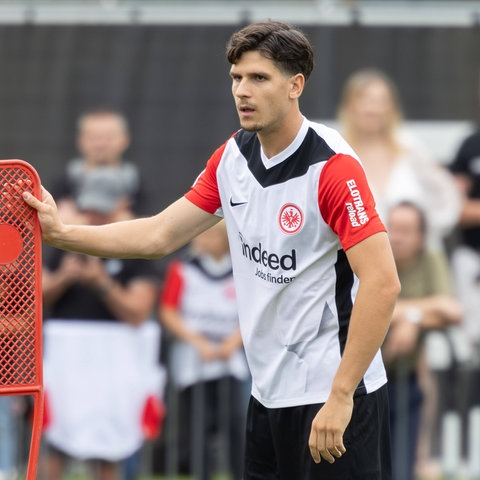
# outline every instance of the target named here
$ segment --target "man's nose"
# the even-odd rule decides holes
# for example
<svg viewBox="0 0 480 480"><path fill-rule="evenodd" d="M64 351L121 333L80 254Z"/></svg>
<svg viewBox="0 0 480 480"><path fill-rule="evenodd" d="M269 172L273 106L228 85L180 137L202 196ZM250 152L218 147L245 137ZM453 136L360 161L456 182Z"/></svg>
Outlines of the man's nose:
<svg viewBox="0 0 480 480"><path fill-rule="evenodd" d="M239 97L246 97L250 96L249 88L246 79L242 79L242 80L238 82L235 92L235 95Z"/></svg>

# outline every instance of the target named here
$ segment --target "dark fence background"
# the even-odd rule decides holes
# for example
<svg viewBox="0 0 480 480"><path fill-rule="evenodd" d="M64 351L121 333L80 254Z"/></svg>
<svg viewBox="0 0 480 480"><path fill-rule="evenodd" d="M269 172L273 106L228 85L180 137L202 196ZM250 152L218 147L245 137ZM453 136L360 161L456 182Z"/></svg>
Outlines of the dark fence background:
<svg viewBox="0 0 480 480"><path fill-rule="evenodd" d="M188 188L213 150L239 127L230 92L229 68L223 56L227 39L237 27L213 25L108 25L0 25L0 158L21 158L31 163L39 172L44 184L48 187L56 174L75 153L74 135L76 118L81 111L92 106L107 105L122 109L130 119L133 141L127 156L138 163L145 175L150 211L154 212L179 196ZM316 67L301 101L303 112L311 118L334 118L343 80L355 69L368 66L379 67L392 76L398 85L408 119L451 120L477 120L479 111L480 27L372 27L353 25L349 26L305 26L304 30L312 40L316 53Z"/></svg>

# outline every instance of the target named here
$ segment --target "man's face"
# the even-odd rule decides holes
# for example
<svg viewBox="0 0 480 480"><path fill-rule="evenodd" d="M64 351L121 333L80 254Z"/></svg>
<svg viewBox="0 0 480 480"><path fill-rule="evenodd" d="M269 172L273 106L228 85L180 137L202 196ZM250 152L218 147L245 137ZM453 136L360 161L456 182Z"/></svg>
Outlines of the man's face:
<svg viewBox="0 0 480 480"><path fill-rule="evenodd" d="M424 246L425 239L421 229L419 212L414 208L410 206L405 206L401 205L393 208L389 215L388 229L390 241L394 258L397 263L405 263L415 259Z"/></svg>
<svg viewBox="0 0 480 480"><path fill-rule="evenodd" d="M245 130L265 133L269 133L281 127L283 121L291 108L291 84L292 78L280 70L272 60L268 59L257 51L248 51L243 54L237 62L230 68L230 75L232 79L232 92L239 117L241 127Z"/></svg>
<svg viewBox="0 0 480 480"><path fill-rule="evenodd" d="M79 151L89 164L97 166L102 165L110 165L115 164L119 161L129 144L129 137L121 118L111 114L99 114L85 117L81 125L77 141Z"/></svg>

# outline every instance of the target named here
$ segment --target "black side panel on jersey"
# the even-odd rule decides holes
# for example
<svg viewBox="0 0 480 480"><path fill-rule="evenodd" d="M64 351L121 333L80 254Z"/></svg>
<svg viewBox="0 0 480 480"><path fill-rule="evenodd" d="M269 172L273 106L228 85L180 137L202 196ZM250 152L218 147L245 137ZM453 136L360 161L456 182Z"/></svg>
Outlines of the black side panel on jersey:
<svg viewBox="0 0 480 480"><path fill-rule="evenodd" d="M320 136L310 127L306 136L300 147L288 158L279 164L274 166L270 169L266 169L261 159L260 146L256 133L240 130L234 137L240 151L246 160L250 171L263 188L278 184L284 183L290 179L302 176L307 172L310 166L317 163L326 161L336 154Z"/></svg>
<svg viewBox="0 0 480 480"><path fill-rule="evenodd" d="M341 355L343 355L347 338L351 314L353 306L352 295L352 291L354 280L354 275L349 264L344 250L338 250L337 261L335 265L336 281L336 285L335 300L337 308L339 327L339 342ZM363 380L362 380L356 390L355 395L366 393L366 389Z"/></svg>

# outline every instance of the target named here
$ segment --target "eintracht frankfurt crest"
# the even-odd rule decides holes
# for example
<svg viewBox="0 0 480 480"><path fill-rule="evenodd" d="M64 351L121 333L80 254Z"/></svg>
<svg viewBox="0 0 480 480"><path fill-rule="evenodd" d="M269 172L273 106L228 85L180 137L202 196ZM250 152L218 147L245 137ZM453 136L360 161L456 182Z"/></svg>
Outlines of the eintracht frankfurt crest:
<svg viewBox="0 0 480 480"><path fill-rule="evenodd" d="M279 224L282 231L287 234L295 234L301 229L303 225L304 217L303 213L299 207L293 204L289 203L283 206L280 210L279 219Z"/></svg>

